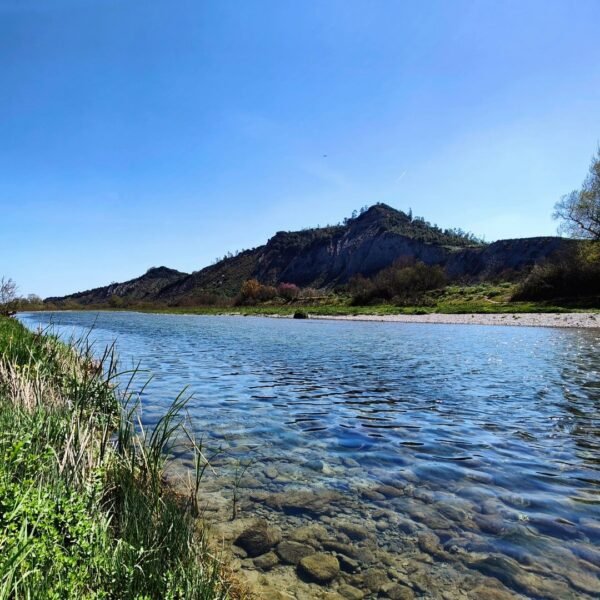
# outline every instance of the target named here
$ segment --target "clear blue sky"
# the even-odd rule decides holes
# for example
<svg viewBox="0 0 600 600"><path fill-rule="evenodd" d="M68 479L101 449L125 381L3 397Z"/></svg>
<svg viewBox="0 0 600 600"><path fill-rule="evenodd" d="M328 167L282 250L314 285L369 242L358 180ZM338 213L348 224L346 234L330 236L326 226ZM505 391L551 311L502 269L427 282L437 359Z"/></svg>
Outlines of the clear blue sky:
<svg viewBox="0 0 600 600"><path fill-rule="evenodd" d="M17 280L23 293L63 294L137 276L151 266L163 264L186 271L197 270L227 251L261 245L274 231L337 222L362 205L382 201L444 226L458 226L491 239L554 234L556 225L550 218L554 201L581 183L600 138L600 4L599 0L429 1L166 0L0 0L0 272Z"/></svg>

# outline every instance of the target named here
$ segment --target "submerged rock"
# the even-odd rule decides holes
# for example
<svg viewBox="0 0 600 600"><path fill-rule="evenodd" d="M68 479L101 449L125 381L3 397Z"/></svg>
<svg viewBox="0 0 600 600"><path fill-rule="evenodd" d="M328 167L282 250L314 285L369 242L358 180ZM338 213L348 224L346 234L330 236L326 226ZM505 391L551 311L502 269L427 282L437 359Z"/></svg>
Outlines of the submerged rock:
<svg viewBox="0 0 600 600"><path fill-rule="evenodd" d="M292 514L310 513L311 514L328 514L332 513L334 509L333 504L342 498L340 493L328 490L317 492L301 490L293 490L269 495L263 502L271 508Z"/></svg>
<svg viewBox="0 0 600 600"><path fill-rule="evenodd" d="M339 594L348 600L362 600L366 594L361 590L348 584L342 584L338 589Z"/></svg>
<svg viewBox="0 0 600 600"><path fill-rule="evenodd" d="M362 577L362 583L364 587L374 593L380 592L384 587L390 583L385 570L381 569L373 568L365 572Z"/></svg>
<svg viewBox="0 0 600 600"><path fill-rule="evenodd" d="M278 557L275 553L271 551L258 557L254 559L253 564L258 568L266 571L271 569L279 563Z"/></svg>
<svg viewBox="0 0 600 600"><path fill-rule="evenodd" d="M323 525L317 524L312 524L310 525L305 525L294 530L289 535L291 540L301 543L305 543L313 546L317 546L319 542L327 539L329 535L327 530Z"/></svg>
<svg viewBox="0 0 600 600"><path fill-rule="evenodd" d="M339 563L336 557L330 554L319 552L301 559L298 565L298 571L301 576L321 584L329 583L337 577L340 571Z"/></svg>
<svg viewBox="0 0 600 600"><path fill-rule="evenodd" d="M281 541L281 534L279 530L268 525L266 521L261 520L255 523L246 529L239 535L235 541L235 545L244 549L249 557L256 557L267 552Z"/></svg>
<svg viewBox="0 0 600 600"><path fill-rule="evenodd" d="M446 558L447 554L441 546L438 536L431 532L423 532L418 535L418 544L420 549L427 554L441 558Z"/></svg>
<svg viewBox="0 0 600 600"><path fill-rule="evenodd" d="M285 564L297 565L301 559L315 553L314 548L308 545L293 541L283 541L277 545L276 550L277 554Z"/></svg>
<svg viewBox="0 0 600 600"><path fill-rule="evenodd" d="M404 585L398 584L393 584L384 588L383 592L386 596L392 600L414 600L414 594L411 588Z"/></svg>
<svg viewBox="0 0 600 600"><path fill-rule="evenodd" d="M360 541L364 540L369 537L369 533L365 527L347 521L343 521L339 522L337 521L333 524L337 529L346 535L352 540L356 541Z"/></svg>

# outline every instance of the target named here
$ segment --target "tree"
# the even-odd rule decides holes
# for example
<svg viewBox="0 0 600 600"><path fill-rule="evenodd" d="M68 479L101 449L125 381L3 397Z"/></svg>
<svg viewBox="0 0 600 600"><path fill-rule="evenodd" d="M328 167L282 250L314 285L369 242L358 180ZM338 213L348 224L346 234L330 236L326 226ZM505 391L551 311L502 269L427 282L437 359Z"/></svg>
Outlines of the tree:
<svg viewBox="0 0 600 600"><path fill-rule="evenodd" d="M600 240L600 146L597 154L592 160L588 174L580 190L575 190L564 196L555 204L553 218L561 220L558 231L575 238L596 240Z"/></svg>
<svg viewBox="0 0 600 600"><path fill-rule="evenodd" d="M17 284L10 278L1 277L0 282L0 315L10 315L15 310L17 297Z"/></svg>

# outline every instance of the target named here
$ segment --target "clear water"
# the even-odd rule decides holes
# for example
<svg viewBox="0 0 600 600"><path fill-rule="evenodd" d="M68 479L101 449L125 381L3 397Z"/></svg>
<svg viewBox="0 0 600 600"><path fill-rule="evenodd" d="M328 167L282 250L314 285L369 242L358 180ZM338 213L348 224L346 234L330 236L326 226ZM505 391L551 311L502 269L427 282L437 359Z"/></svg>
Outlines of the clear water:
<svg viewBox="0 0 600 600"><path fill-rule="evenodd" d="M448 555L432 559L450 564L457 545L472 557L456 561L457 580L471 572L488 577L495 574L475 562L490 554L508 558L525 574L534 573L546 587L521 585L518 575L502 582L517 595L534 597L533 589L542 590L539 597L596 597L600 560L600 330L311 321L261 318L69 312L24 314L19 318L31 328L51 323L65 337L93 329L91 336L100 348L116 340L123 366L138 362L155 377L144 395L144 419L151 424L186 385L194 395L188 407L196 427L210 441L238 450L236 455L278 467L290 476L282 482L267 482L275 492L290 486L334 489L345 493L345 514L353 501L366 523L382 507L415 521L419 531L433 530ZM387 482L406 489L403 496L369 501L360 492ZM393 532L378 533L381 548L394 551ZM447 507L458 509L450 517Z"/></svg>

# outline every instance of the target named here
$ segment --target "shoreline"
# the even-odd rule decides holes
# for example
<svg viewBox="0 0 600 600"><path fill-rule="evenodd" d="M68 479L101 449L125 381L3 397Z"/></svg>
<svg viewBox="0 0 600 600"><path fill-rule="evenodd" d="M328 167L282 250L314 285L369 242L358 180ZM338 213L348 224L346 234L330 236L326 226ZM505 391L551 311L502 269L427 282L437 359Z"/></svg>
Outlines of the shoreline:
<svg viewBox="0 0 600 600"><path fill-rule="evenodd" d="M308 320L325 320L371 322L382 322L412 324L442 324L465 325L540 327L578 329L600 329L600 312L563 312L547 313L543 312L483 313L466 313L388 314L340 314L334 315L310 313L307 309ZM259 317L281 319L294 319L293 313L284 314L280 313L229 312L193 312L150 311L130 309L123 310L105 309L84 310L72 309L65 309L58 311L19 311L23 313L68 312L127 312L141 314L150 314L180 316Z"/></svg>
<svg viewBox="0 0 600 600"><path fill-rule="evenodd" d="M447 324L470 325L504 326L539 327L567 328L600 329L600 315L596 313L477 313L455 314L430 313L423 315L408 315L404 314L388 315L310 315L309 318L313 320L333 320L371 322L388 322L420 324Z"/></svg>

